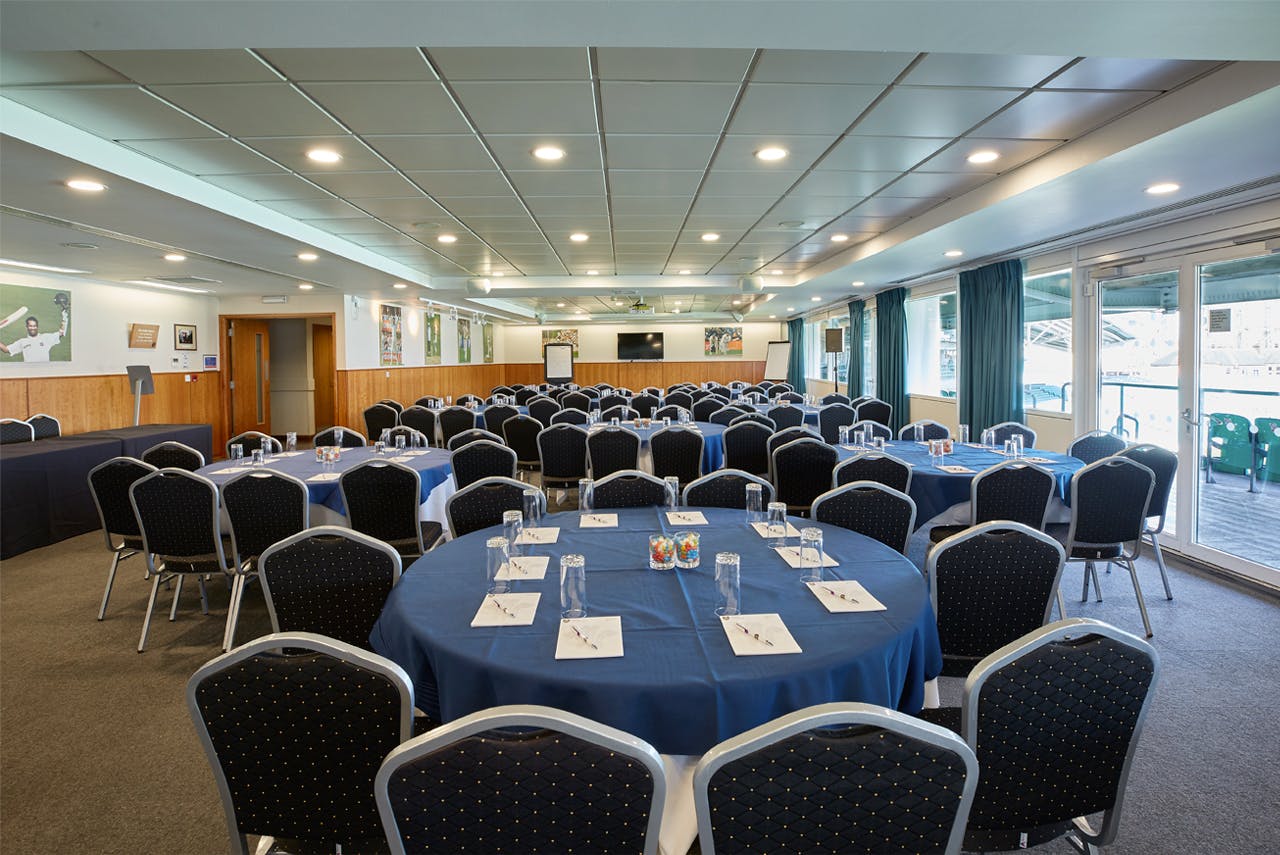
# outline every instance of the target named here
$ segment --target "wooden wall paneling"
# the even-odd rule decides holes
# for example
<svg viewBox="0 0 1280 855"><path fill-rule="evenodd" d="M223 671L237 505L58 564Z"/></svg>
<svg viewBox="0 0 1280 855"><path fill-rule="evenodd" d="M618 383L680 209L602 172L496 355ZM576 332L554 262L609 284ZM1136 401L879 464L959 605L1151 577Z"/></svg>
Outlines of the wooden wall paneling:
<svg viewBox="0 0 1280 855"><path fill-rule="evenodd" d="M5 378L0 380L0 418L24 419L33 414L29 407L28 400L28 386L26 378Z"/></svg>

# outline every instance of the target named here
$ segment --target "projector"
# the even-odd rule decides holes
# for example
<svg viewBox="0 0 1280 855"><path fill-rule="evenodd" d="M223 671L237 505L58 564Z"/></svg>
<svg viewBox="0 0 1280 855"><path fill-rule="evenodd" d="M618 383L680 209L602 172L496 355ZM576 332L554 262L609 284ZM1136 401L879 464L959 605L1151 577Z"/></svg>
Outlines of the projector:
<svg viewBox="0 0 1280 855"><path fill-rule="evenodd" d="M645 303L642 298L637 298L636 302L629 307L629 313L635 315L653 315L655 311L652 305Z"/></svg>

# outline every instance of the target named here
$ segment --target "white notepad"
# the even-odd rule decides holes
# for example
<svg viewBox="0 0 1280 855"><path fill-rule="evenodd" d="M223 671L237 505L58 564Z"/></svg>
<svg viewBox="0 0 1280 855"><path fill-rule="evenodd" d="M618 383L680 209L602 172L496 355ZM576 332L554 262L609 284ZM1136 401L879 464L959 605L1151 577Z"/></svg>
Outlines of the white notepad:
<svg viewBox="0 0 1280 855"><path fill-rule="evenodd" d="M770 538L773 536L769 533L767 523L757 522L750 525L762 538ZM789 521L786 524L786 537L799 537L800 533Z"/></svg>
<svg viewBox="0 0 1280 855"><path fill-rule="evenodd" d="M549 556L515 556L510 558L508 564L503 564L496 575L497 580L541 580L545 578L550 559Z"/></svg>
<svg viewBox="0 0 1280 855"><path fill-rule="evenodd" d="M1055 462L1050 459L1036 456L1026 457L1019 458L1025 462L1037 464L1052 464Z"/></svg>
<svg viewBox="0 0 1280 855"><path fill-rule="evenodd" d="M858 581L830 581L806 583L810 590L828 611L833 613L883 611L887 608L866 591Z"/></svg>
<svg viewBox="0 0 1280 855"><path fill-rule="evenodd" d="M560 624L555 659L615 658L623 656L623 645L620 615L591 618L562 619Z"/></svg>
<svg viewBox="0 0 1280 855"><path fill-rule="evenodd" d="M789 566L794 569L801 569L800 550L800 546L786 546L784 547L774 547L774 551L778 553ZM822 567L836 567L840 565L837 562L824 552L822 558Z"/></svg>
<svg viewBox="0 0 1280 855"><path fill-rule="evenodd" d="M698 511L668 511L666 515L669 523L673 525L707 525L708 522L703 513Z"/></svg>
<svg viewBox="0 0 1280 855"><path fill-rule="evenodd" d="M530 527L524 528L516 543L525 545L548 544L555 544L558 538L560 527Z"/></svg>
<svg viewBox="0 0 1280 855"><path fill-rule="evenodd" d="M541 593L510 593L491 595L486 595L471 622L470 627L517 626L527 626L533 623Z"/></svg>
<svg viewBox="0 0 1280 855"><path fill-rule="evenodd" d="M248 471L253 467L247 466L232 466L217 471L217 472L213 474L223 475L236 474Z"/></svg>
<svg viewBox="0 0 1280 855"><path fill-rule="evenodd" d="M777 613L747 615L725 616L721 618L723 628L736 656L770 655L800 653L802 650Z"/></svg>
<svg viewBox="0 0 1280 855"><path fill-rule="evenodd" d="M391 462L404 463L408 463L412 458L407 454L396 456L388 459Z"/></svg>
<svg viewBox="0 0 1280 855"><path fill-rule="evenodd" d="M333 472L325 472L311 476L306 479L309 482L331 482L339 480L341 473Z"/></svg>
<svg viewBox="0 0 1280 855"><path fill-rule="evenodd" d="M975 471L971 468L960 465L946 464L935 467L942 471L953 474L970 474Z"/></svg>
<svg viewBox="0 0 1280 855"><path fill-rule="evenodd" d="M417 450L407 451L401 456L406 457L415 457L427 455L432 450L427 449L425 450Z"/></svg>
<svg viewBox="0 0 1280 855"><path fill-rule="evenodd" d="M292 451L290 452L277 452L273 453L273 457L285 458L289 458L301 455L305 452L299 451Z"/></svg>
<svg viewBox="0 0 1280 855"><path fill-rule="evenodd" d="M618 524L618 515L610 513L585 513L580 516L579 528L615 528Z"/></svg>

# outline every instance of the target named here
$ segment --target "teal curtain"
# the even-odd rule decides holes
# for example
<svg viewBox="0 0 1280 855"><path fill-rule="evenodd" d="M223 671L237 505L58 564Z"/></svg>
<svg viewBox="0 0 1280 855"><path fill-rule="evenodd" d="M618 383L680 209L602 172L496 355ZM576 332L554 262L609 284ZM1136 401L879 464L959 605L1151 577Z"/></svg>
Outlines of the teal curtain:
<svg viewBox="0 0 1280 855"><path fill-rule="evenodd" d="M788 367L787 382L793 387L795 391L802 394L806 392L804 357L804 322L801 317L788 322L788 336L791 346Z"/></svg>
<svg viewBox="0 0 1280 855"><path fill-rule="evenodd" d="M859 397L862 393L863 383L863 322L864 300L855 300L848 303L849 322L847 333L848 362L846 395L852 399Z"/></svg>
<svg viewBox="0 0 1280 855"><path fill-rule="evenodd" d="M907 330L905 310L906 288L900 287L877 294L877 397L893 407L890 427L896 435L898 429L910 421L909 404L906 387L907 351Z"/></svg>
<svg viewBox="0 0 1280 855"><path fill-rule="evenodd" d="M1023 421L1022 393L1024 316L1022 293L1023 283L1023 264L1016 259L997 263L961 273L959 277L960 320L959 351L960 378L958 398L961 423L970 425L971 436L976 439L985 428L1007 421Z"/></svg>

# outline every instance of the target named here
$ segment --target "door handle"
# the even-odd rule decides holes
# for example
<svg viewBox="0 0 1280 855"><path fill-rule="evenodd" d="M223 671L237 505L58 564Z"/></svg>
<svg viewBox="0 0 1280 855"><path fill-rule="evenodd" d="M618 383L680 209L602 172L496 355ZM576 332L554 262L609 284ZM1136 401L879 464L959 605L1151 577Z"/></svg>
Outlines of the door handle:
<svg viewBox="0 0 1280 855"><path fill-rule="evenodd" d="M1184 408L1181 415L1183 421L1192 426L1199 426L1199 419L1193 416L1191 408Z"/></svg>

